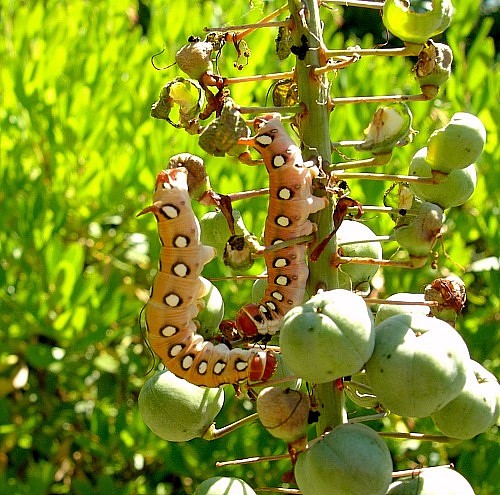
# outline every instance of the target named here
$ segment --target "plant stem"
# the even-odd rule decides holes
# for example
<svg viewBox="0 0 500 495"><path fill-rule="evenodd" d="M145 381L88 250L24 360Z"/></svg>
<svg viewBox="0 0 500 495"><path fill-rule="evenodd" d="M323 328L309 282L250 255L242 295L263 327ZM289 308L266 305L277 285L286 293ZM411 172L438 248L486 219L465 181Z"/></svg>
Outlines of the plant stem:
<svg viewBox="0 0 500 495"><path fill-rule="evenodd" d="M232 432L241 427L254 422L258 420L258 414L254 413L237 421L226 426L221 428L217 429L214 422L201 437L208 440L214 440L222 437Z"/></svg>
<svg viewBox="0 0 500 495"><path fill-rule="evenodd" d="M322 0L321 4L332 4L341 5L347 7L357 7L373 9L380 10L383 8L384 2L371 2L360 0Z"/></svg>
<svg viewBox="0 0 500 495"><path fill-rule="evenodd" d="M294 45L303 51L297 57L295 75L298 88L299 100L306 110L296 120L300 133L304 160L312 160L321 165L324 171L328 174L331 166L331 144L329 125L329 82L324 74L314 74L315 69L326 65L325 49L323 41L322 24L319 14L318 2L314 0L289 0L289 7L294 23L293 35ZM317 426L317 433L322 434L327 430L347 421L343 392L332 382L315 386L316 399L320 415ZM336 250L336 241L334 237L317 261L309 264L309 276L308 285L309 293L314 294L320 289L328 290L339 287L338 270L331 268L329 261L331 256ZM333 206L330 202L327 207L310 217L317 226L316 239L321 242L333 229ZM325 191L315 187L314 195L325 195Z"/></svg>

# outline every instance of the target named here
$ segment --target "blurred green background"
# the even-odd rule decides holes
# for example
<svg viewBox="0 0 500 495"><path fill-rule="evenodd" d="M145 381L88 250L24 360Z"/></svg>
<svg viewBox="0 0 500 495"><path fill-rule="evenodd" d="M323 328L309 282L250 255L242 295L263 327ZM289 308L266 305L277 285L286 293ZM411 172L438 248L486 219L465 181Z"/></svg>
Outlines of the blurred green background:
<svg viewBox="0 0 500 495"><path fill-rule="evenodd" d="M154 217L135 217L150 201L155 176L173 154L186 151L202 155L206 162L214 189L224 193L266 185L266 174L230 159L205 156L194 137L150 117L149 112L163 84L180 74L175 66L158 72L151 66L150 57L165 47L155 64L167 67L190 35L204 36L203 27L255 22L282 2L256 0L252 2L152 0L138 4L131 0L0 1L0 342L0 494L190 494L202 479L223 474L243 477L253 486L277 486L289 462L216 469L215 461L286 452L286 446L270 437L257 423L215 442L197 440L184 444L170 444L154 436L142 422L137 407L138 392L156 364L143 339L138 318L155 274L159 247ZM463 206L449 211L437 271L428 268L413 272L386 268L383 274L381 296L400 291L419 292L437 276L455 272L468 284L468 304L457 328L469 346L472 357L499 376L498 171L500 152L496 123L500 121L498 62L494 40L498 32L498 1L456 0L456 20L441 39L452 47L455 59L453 76L433 102L411 104L417 135L413 144L397 150L384 172L403 174L413 153L424 145L431 131L444 125L455 111L468 111L480 117L488 131L488 143L477 165L479 180L475 195ZM498 494L500 448L496 429L455 445L392 441L390 445L397 469L453 462L480 495ZM411 75L412 60L367 57L332 78L332 96L414 93L419 90ZM365 48L384 43L386 36L378 13L340 7L324 10L325 39L330 49L358 43ZM223 75L247 75L290 70L293 60L279 61L274 53L275 30L262 30L247 37L252 57L240 73L233 66L237 54L227 46L218 63ZM372 105L340 106L331 115L332 140L361 138L376 106ZM229 317L250 298L251 283L219 282ZM270 83L232 86L232 96L242 105L264 105ZM266 213L265 198L238 204L250 230L260 234ZM363 182L350 184L353 197L368 204L381 204L386 183ZM219 427L251 412L252 403L235 399L229 387L226 404L217 421ZM393 418L373 427L435 432L429 419L414 421ZM378 234L389 234L393 222L375 214L366 221ZM229 274L217 260L206 267L209 277ZM394 253L395 246L387 245L386 258Z"/></svg>

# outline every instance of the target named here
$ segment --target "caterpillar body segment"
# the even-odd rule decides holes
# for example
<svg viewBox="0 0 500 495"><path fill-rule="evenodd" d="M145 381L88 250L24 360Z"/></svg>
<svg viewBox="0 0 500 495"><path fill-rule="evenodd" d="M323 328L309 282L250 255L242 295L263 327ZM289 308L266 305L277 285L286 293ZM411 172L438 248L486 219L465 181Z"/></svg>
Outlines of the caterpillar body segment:
<svg viewBox="0 0 500 495"><path fill-rule="evenodd" d="M174 374L196 385L212 387L244 381L263 381L269 379L275 370L276 358L272 352L259 349L231 349L224 344L212 344L197 333L196 317L202 304L201 298L206 294L207 289L200 275L204 267L215 255L214 248L201 244L199 223L192 209L188 190L186 169L181 167L162 171L158 176L152 205L140 213L152 212L156 216L161 244L159 270L155 278L145 313L148 339L152 349Z"/></svg>

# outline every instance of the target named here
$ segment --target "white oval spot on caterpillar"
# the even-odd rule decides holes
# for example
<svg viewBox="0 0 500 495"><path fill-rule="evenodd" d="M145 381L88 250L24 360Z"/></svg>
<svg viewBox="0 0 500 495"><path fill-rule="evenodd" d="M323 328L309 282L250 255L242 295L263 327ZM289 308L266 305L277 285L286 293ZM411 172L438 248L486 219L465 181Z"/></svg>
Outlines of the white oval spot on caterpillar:
<svg viewBox="0 0 500 495"><path fill-rule="evenodd" d="M201 361L198 366L198 373L202 375L203 375L207 372L208 366L208 365L207 361Z"/></svg>
<svg viewBox="0 0 500 495"><path fill-rule="evenodd" d="M272 297L277 300L281 302L284 298L283 294L282 294L278 291L273 291L271 294Z"/></svg>
<svg viewBox="0 0 500 495"><path fill-rule="evenodd" d="M272 159L272 163L273 167L278 168L279 168L286 164L286 158L282 155L275 155Z"/></svg>
<svg viewBox="0 0 500 495"><path fill-rule="evenodd" d="M179 215L179 210L175 205L169 204L167 204L161 207L161 211L166 218L169 219L173 219L178 217Z"/></svg>
<svg viewBox="0 0 500 495"><path fill-rule="evenodd" d="M285 187L282 187L278 192L278 198L284 200L288 200L292 197L292 193L290 189Z"/></svg>
<svg viewBox="0 0 500 495"><path fill-rule="evenodd" d="M270 301L266 301L265 303L268 308L272 311L277 311L277 307L274 302Z"/></svg>
<svg viewBox="0 0 500 495"><path fill-rule="evenodd" d="M266 305L262 304L258 306L260 311L267 320L272 320L273 318L273 317L270 312L268 307Z"/></svg>
<svg viewBox="0 0 500 495"><path fill-rule="evenodd" d="M186 264L182 263L178 263L178 264L172 266L172 271L176 276L181 277L185 277L190 273L190 269L189 268Z"/></svg>
<svg viewBox="0 0 500 495"><path fill-rule="evenodd" d="M245 361L238 360L235 364L235 366L236 370L241 372L246 370L248 366L248 363Z"/></svg>
<svg viewBox="0 0 500 495"><path fill-rule="evenodd" d="M190 242L189 238L185 236L181 235L180 235L176 237L175 237L173 242L173 246L179 248L183 248L188 246Z"/></svg>
<svg viewBox="0 0 500 495"><path fill-rule="evenodd" d="M287 259L285 258L276 258L273 263L273 267L278 268L282 268L286 266L288 266L289 263Z"/></svg>
<svg viewBox="0 0 500 495"><path fill-rule="evenodd" d="M287 286L289 282L288 277L281 275L282 276L277 276L275 279L275 284L283 286Z"/></svg>
<svg viewBox="0 0 500 495"><path fill-rule="evenodd" d="M273 141L273 139L271 136L267 135L260 135L262 136L257 136L255 140L258 144L265 147L270 145Z"/></svg>
<svg viewBox="0 0 500 495"><path fill-rule="evenodd" d="M172 325L167 325L160 330L160 334L165 337L170 337L174 335L178 332L178 328Z"/></svg>
<svg viewBox="0 0 500 495"><path fill-rule="evenodd" d="M289 218L285 216L277 216L275 220L276 224L282 227L286 227L290 226L291 222Z"/></svg>
<svg viewBox="0 0 500 495"><path fill-rule="evenodd" d="M175 293L171 293L167 295L166 295L164 299L165 304L170 307L175 307L179 306L182 302L181 298L176 294Z"/></svg>
<svg viewBox="0 0 500 495"><path fill-rule="evenodd" d="M265 315L267 318L268 312L268 308L265 306L261 304L260 306L259 304L259 311Z"/></svg>
<svg viewBox="0 0 500 495"><path fill-rule="evenodd" d="M226 366L226 363L222 361L218 361L214 366L213 370L214 374L219 375L222 373Z"/></svg>
<svg viewBox="0 0 500 495"><path fill-rule="evenodd" d="M169 354L171 357L175 357L176 356L181 352L184 347L182 344L176 344L170 348Z"/></svg>
<svg viewBox="0 0 500 495"><path fill-rule="evenodd" d="M187 355L182 359L181 364L181 365L184 370L188 370L190 368L194 361L193 356L189 355Z"/></svg>

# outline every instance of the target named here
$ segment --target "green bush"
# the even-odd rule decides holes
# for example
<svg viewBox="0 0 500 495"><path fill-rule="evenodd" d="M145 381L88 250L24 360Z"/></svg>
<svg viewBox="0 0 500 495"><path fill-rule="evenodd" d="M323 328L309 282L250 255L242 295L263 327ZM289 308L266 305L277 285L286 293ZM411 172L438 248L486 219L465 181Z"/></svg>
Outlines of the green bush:
<svg viewBox="0 0 500 495"><path fill-rule="evenodd" d="M177 75L175 67L158 71L151 66L150 57L165 47L154 63L167 66L189 35L203 35L203 26L255 21L274 8L275 2L254 2L254 6L225 0L183 3L160 0L150 3L150 22L146 34L134 18L136 5L128 1L0 1L1 30L0 65L0 284L0 493L30 494L191 493L202 480L216 475L241 477L255 486L276 485L289 464L284 460L270 470L264 464L214 470L215 460L283 453L286 447L256 425L211 443L198 439L186 444L170 444L155 437L141 421L136 398L155 362L144 342L139 317L156 269L159 247L154 220L135 215L149 203L155 175L174 153L185 151L200 153L196 139L148 116L163 84ZM478 115L487 128L488 140L478 165L478 186L470 202L449 212L440 272L466 270L462 277L468 288L467 314L458 324L473 358L498 375L498 260L495 255L498 244L497 184L494 167L500 160L496 123L500 120L497 101L499 78L492 29L494 15L482 15L475 0L460 0L454 22L445 35L455 55L454 73L436 100L412 105L414 128L420 131L411 147L399 149L385 172L401 171L435 128L442 127L454 112L465 111ZM455 445L389 441L397 469L412 467L413 462L439 464L452 461L480 495L492 495L498 487L498 438L491 432ZM339 96L414 92L409 61L367 58L339 73L333 83ZM225 193L265 185L267 176L232 160L205 157L215 190ZM245 75L290 70L290 61L279 63L273 55L275 34L257 33L247 39L252 52ZM375 106L341 106L333 112L332 140L359 138ZM419 271L385 271L384 293L418 291L436 275L429 267ZM228 316L250 299L251 284L217 283L224 296ZM232 94L238 102L263 105L269 84L236 86ZM261 232L265 215L264 199L239 207L250 231ZM342 48L347 40L337 22L343 11L339 8L328 13L326 38L330 48ZM363 202L382 197L384 184L362 182L351 185L351 196ZM228 399L218 422L227 423L246 414L250 402ZM390 231L390 221L375 215L367 224L378 233ZM385 41L375 28L356 43L369 47ZM230 50L219 61L221 73L235 73ZM386 429L405 428L401 418L384 420ZM225 272L214 262L206 268L208 276ZM433 428L425 418L411 427L416 430Z"/></svg>

